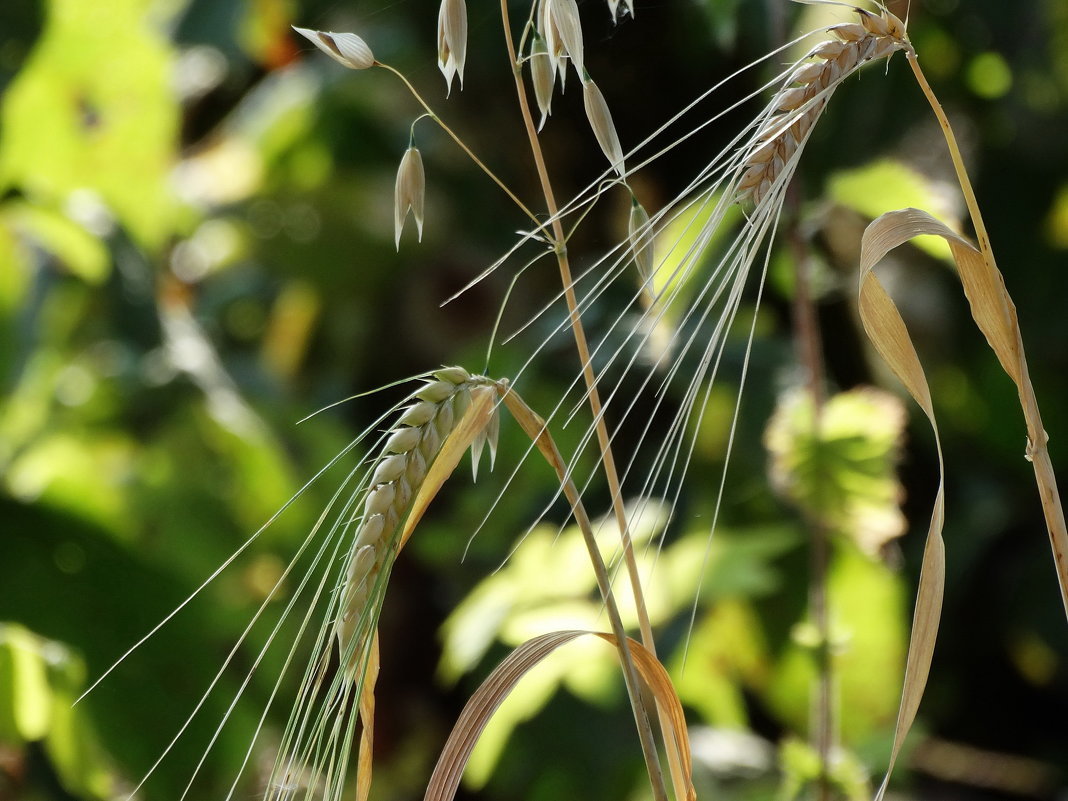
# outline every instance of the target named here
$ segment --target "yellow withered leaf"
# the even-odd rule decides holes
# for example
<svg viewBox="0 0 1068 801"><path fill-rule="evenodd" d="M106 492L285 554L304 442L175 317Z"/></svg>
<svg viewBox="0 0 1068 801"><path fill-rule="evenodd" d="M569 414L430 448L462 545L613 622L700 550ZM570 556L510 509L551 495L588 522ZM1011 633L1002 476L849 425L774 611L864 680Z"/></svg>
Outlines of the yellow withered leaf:
<svg viewBox="0 0 1068 801"><path fill-rule="evenodd" d="M619 642L614 635L604 632L568 630L547 633L531 639L513 651L499 664L470 698L455 725L437 762L424 797L425 801L450 801L454 797L465 767L481 733L494 713L524 676L554 651L582 636L596 636L617 647ZM666 739L677 752L676 757L683 767L687 783L679 798L691 801L697 797L691 780L692 768L688 735L682 706L665 668L642 644L628 637L630 652L641 679L661 707L667 710L672 736Z"/></svg>
<svg viewBox="0 0 1068 801"><path fill-rule="evenodd" d="M1014 304L990 253L984 253L926 212L915 209L904 209L883 215L868 226L862 241L860 303L861 318L869 338L931 420L937 443L938 435L928 386L914 348L896 307L872 271L888 251L919 235L941 236L951 249L973 318L1004 369L1017 385L1029 434L1027 457L1033 460L1064 598L1068 606L1063 556L1066 552L1063 515L1035 397L1030 381ZM944 513L941 449L939 445L940 481L926 544L904 682L889 769L875 799L883 798L893 766L918 708L930 666L938 627L945 573L944 548L941 536Z"/></svg>
<svg viewBox="0 0 1068 801"><path fill-rule="evenodd" d="M493 385L473 387L470 392L470 403L459 420L455 421L451 431L442 444L414 498L401 532L398 549L404 546L431 502L445 482L455 469L464 454L481 432L485 430L495 416L497 395Z"/></svg>

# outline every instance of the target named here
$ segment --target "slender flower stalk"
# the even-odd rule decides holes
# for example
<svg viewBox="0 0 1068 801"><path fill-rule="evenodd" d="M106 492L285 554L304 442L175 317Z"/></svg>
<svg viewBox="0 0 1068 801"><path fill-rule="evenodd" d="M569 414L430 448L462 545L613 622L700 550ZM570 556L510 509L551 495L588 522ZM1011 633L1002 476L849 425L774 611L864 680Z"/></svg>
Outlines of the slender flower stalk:
<svg viewBox="0 0 1068 801"><path fill-rule="evenodd" d="M609 488L614 515L620 532L621 544L638 616L642 643L655 656L655 646L623 500L622 492L611 444L611 437L603 417L603 410L589 347L578 306L559 210L531 113L512 36L507 0L500 0L503 33L509 61L512 66L519 106L551 221L552 236L565 300L568 310L568 322L574 337L600 450L601 461ZM667 793L647 711L640 703L633 711L655 801L666 801ZM618 645L627 681L635 682L635 669L625 637ZM554 47L546 36L549 53L553 58ZM551 0L541 0L544 8ZM578 52L581 58L581 43Z"/></svg>

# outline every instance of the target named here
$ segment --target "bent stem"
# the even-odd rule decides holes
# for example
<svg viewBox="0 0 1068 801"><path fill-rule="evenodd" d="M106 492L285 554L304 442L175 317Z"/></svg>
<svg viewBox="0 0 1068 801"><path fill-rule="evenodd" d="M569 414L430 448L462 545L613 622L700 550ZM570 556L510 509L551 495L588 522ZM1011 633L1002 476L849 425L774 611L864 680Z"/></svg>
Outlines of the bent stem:
<svg viewBox="0 0 1068 801"><path fill-rule="evenodd" d="M583 536L618 649L625 683L654 792L654 797L659 801L666 801L667 795L660 769L653 735L642 700L637 671L630 650L627 637L613 592L607 568L602 558L589 517L582 503L581 497L570 476L567 464L561 455L543 419L532 410L506 383L500 382L497 386L497 392L512 415L555 471Z"/></svg>
<svg viewBox="0 0 1068 801"><path fill-rule="evenodd" d="M1027 428L1028 440L1026 458L1032 462L1049 536L1063 604L1068 617L1068 532L1051 460L1047 448L1048 436L1045 431L1021 345L1018 361L1020 372L1017 385ZM999 275L987 232L972 185L966 171L961 153L948 118L920 68L915 50L907 49L906 56L909 64L942 129L956 174L968 208L980 251L988 267L995 275Z"/></svg>
<svg viewBox="0 0 1068 801"><path fill-rule="evenodd" d="M393 74L401 80L414 98L425 110L428 117L433 120L490 179L501 189L526 216L532 220L539 229L543 229L543 225L536 216L514 193L463 141L434 111L406 77L397 69L383 62L376 61L374 65L385 69Z"/></svg>

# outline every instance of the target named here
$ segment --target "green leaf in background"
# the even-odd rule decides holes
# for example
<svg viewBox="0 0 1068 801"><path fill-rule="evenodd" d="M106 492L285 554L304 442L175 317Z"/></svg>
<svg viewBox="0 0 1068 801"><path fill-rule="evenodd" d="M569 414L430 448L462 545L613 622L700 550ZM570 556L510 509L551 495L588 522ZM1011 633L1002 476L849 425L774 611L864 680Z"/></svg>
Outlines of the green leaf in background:
<svg viewBox="0 0 1068 801"><path fill-rule="evenodd" d="M814 748L800 740L790 737L782 743L779 754L782 773L781 798L791 801L804 795L805 790L819 780L821 769L820 759ZM862 763L851 752L839 750L832 757L829 774L830 784L841 796L849 801L860 801L869 797L870 790L867 773Z"/></svg>
<svg viewBox="0 0 1068 801"><path fill-rule="evenodd" d="M0 628L0 703L5 713L0 724L0 735L18 742L28 742L41 739L48 731L51 720L51 694L47 679L47 667L38 640L20 626L7 624Z"/></svg>
<svg viewBox="0 0 1068 801"><path fill-rule="evenodd" d="M82 191L98 197L143 246L158 248L171 231L175 201L167 184L178 133L178 112L170 87L170 50L161 35L150 25L147 0L114 0L105 4L78 0L50 0L45 31L25 65L6 92L1 111L3 137L0 143L0 187L17 187L44 207L61 208L71 205L74 193Z"/></svg>
<svg viewBox="0 0 1068 801"><path fill-rule="evenodd" d="M904 533L905 521L899 507L902 491L895 474L899 445L906 418L902 404L895 396L869 387L842 393L827 399L817 423L809 394L794 390L782 396L765 433L765 444L771 457L770 478L777 490L800 508L805 516L843 537L850 538L869 554L877 554L881 546Z"/></svg>
<svg viewBox="0 0 1068 801"><path fill-rule="evenodd" d="M827 183L826 195L832 202L854 210L866 217L873 219L890 210L911 207L928 209L951 227L959 227L959 216L947 198L952 196L941 190L935 182L903 163L890 159L882 159L856 169L840 171L832 174ZM914 239L915 245L936 258L952 263L952 257L948 246L941 237L924 236Z"/></svg>
<svg viewBox="0 0 1068 801"><path fill-rule="evenodd" d="M828 574L828 601L831 612L831 647L839 713L837 723L843 744L856 747L889 734L893 729L903 674L907 637L906 620L907 598L902 576L880 561L872 559L850 543L842 542L835 552ZM763 696L770 708L797 731L807 731L811 710L810 695L816 676L816 632L808 624L795 627L795 636L779 656Z"/></svg>
<svg viewBox="0 0 1068 801"><path fill-rule="evenodd" d="M106 798L111 796L113 782L106 760L82 708L75 707L74 702L84 685L84 665L62 644L44 639L17 624L0 624L0 743L16 747L41 741L65 789L83 798Z"/></svg>
<svg viewBox="0 0 1068 801"><path fill-rule="evenodd" d="M109 257L105 244L81 225L60 212L26 203L13 202L3 207L0 217L0 227L9 227L13 233L23 234L51 253L72 273L90 283L100 283L106 278L110 266Z"/></svg>

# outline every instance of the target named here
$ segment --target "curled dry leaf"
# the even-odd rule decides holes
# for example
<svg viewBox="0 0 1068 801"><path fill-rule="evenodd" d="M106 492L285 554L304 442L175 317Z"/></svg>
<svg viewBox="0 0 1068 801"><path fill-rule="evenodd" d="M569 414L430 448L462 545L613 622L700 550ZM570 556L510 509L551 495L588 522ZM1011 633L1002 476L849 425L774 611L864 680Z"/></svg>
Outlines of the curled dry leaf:
<svg viewBox="0 0 1068 801"><path fill-rule="evenodd" d="M1008 333L1006 326L1014 327L1015 315L1009 312L1011 305L998 276L991 276L980 251L927 213L914 209L905 209L883 215L867 227L862 242L859 301L861 320L869 339L928 417L934 430L939 462L939 485L926 541L910 640L904 683L888 770L876 797L877 801L882 799L897 757L916 715L930 669L939 623L945 576L944 544L941 535L944 519L944 489L942 455L930 392L921 364L899 312L873 271L887 252L917 235L929 234L943 237L951 248L976 318L995 350L1001 347ZM983 286L977 295L968 288ZM986 309L994 310L992 318L985 313Z"/></svg>
<svg viewBox="0 0 1068 801"><path fill-rule="evenodd" d="M319 49L338 62L351 69L366 69L375 65L375 59L370 48L362 38L352 33L338 33L321 31L293 26L294 30L310 41Z"/></svg>
<svg viewBox="0 0 1068 801"><path fill-rule="evenodd" d="M513 651L494 670L467 702L439 757L424 797L425 801L451 801L454 797L465 767L481 733L494 713L524 676L557 649L582 636L596 636L617 647L618 639L610 633L576 630L551 632L531 639ZM657 658L639 643L628 638L629 648L639 675L660 706L668 712L666 717L671 727L671 737L666 738L678 752L676 756L683 769L686 783L679 796L686 801L696 800L696 793L691 781L692 767L688 735L683 709L667 672Z"/></svg>

